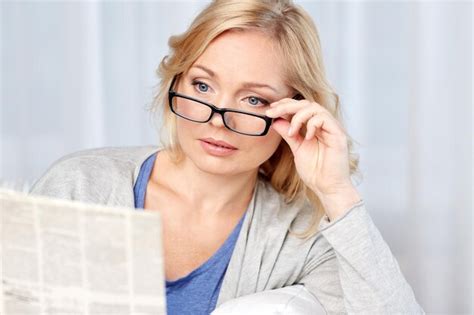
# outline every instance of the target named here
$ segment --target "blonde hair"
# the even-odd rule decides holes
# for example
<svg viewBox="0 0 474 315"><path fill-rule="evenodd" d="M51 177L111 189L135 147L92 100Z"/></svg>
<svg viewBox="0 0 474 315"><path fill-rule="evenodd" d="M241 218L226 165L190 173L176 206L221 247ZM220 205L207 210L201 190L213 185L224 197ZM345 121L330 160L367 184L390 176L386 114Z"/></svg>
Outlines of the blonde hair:
<svg viewBox="0 0 474 315"><path fill-rule="evenodd" d="M311 18L300 6L293 4L291 0L214 0L196 17L188 29L184 33L169 37L170 54L163 58L156 73L161 79L151 107L151 112L160 112L163 116L163 125L168 132L168 140L162 142L177 164L182 159L184 154L177 140L176 129L176 117L170 110L167 95L168 89L174 76L186 72L204 51L213 39L227 31L260 30L273 39L284 62L287 84L307 100L317 102L327 109L343 126L338 96L330 86L326 78L318 32ZM283 195L285 202L300 201L307 199L314 209L308 228L302 233L289 232L300 238L309 238L318 232L319 223L325 212L322 204L317 195L306 186L297 173L292 153L287 143L283 140L272 156L261 165L261 170L274 189ZM350 170L351 175L358 172L359 157L352 152L353 140L347 133ZM303 126L302 131L307 132Z"/></svg>

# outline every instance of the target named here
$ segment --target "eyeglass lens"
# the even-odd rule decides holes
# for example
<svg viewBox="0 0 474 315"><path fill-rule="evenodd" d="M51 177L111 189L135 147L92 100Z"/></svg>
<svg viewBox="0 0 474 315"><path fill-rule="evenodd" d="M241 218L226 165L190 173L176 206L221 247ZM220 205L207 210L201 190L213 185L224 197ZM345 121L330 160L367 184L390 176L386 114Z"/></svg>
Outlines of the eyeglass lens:
<svg viewBox="0 0 474 315"><path fill-rule="evenodd" d="M266 121L261 118L243 113L231 112L226 112L224 115L224 120L227 127L235 131L243 133L259 135L266 129ZM198 102L181 97L176 96L172 98L172 106L174 111L181 116L190 120L198 122L204 122L208 121L212 113L212 109L210 107Z"/></svg>

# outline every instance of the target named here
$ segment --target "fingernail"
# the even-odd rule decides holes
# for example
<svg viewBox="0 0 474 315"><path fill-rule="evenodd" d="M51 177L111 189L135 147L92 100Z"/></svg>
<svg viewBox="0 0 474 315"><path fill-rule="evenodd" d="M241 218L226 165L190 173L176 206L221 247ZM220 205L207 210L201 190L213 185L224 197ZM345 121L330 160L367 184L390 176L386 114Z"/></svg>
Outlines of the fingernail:
<svg viewBox="0 0 474 315"><path fill-rule="evenodd" d="M288 136L291 136L293 132L293 127L290 127L288 131Z"/></svg>

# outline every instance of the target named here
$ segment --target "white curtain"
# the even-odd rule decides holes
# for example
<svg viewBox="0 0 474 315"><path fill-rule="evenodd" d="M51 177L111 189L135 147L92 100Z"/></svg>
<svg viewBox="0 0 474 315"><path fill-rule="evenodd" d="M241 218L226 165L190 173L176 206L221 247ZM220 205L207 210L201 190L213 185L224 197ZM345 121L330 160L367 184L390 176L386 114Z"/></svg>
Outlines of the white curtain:
<svg viewBox="0 0 474 315"><path fill-rule="evenodd" d="M391 248L422 306L428 313L467 314L472 312L472 27L473 4L467 1L411 1L395 2L373 1L297 1L312 15L319 30L328 77L341 96L345 122L352 136L358 141L363 181L358 187L376 224ZM163 1L33 2L0 1L1 30L0 151L0 183L18 188L24 183L29 184L44 172L54 160L70 152L93 147L153 144L158 142L158 133L145 109L150 103L157 80L155 70L168 51L167 42L169 36L184 31L195 15L209 1Z"/></svg>

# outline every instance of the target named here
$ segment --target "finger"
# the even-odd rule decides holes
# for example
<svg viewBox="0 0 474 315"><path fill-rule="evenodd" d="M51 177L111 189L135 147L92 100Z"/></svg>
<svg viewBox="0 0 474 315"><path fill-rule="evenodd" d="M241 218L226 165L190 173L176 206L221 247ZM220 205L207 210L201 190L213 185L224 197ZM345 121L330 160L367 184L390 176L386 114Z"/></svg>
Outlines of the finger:
<svg viewBox="0 0 474 315"><path fill-rule="evenodd" d="M292 100L287 102L282 102L274 107L268 110L269 117L278 117L282 115L289 114L294 114L303 108L310 106L316 109L314 110L319 113L322 112L332 116L332 114L326 109L317 103L316 102L312 102L305 100L296 101Z"/></svg>
<svg viewBox="0 0 474 315"><path fill-rule="evenodd" d="M316 116L311 117L308 121L307 126L307 131L305 136L305 140L309 140L313 138L315 135L317 129L320 128L323 122L321 118Z"/></svg>
<svg viewBox="0 0 474 315"><path fill-rule="evenodd" d="M323 114L319 114L312 117L307 123L307 131L305 136L305 140L309 140L313 138L316 134L320 134L323 136L319 139L328 146L330 144L343 147L347 144L346 135L342 132L340 130L339 126L336 124L334 119L329 119Z"/></svg>
<svg viewBox="0 0 474 315"><path fill-rule="evenodd" d="M279 119L274 120L274 121L271 126L273 129L277 131L288 144L293 153L296 153L299 147L303 141L303 137L301 135L297 134L294 136L288 136L288 130L291 124L287 121L279 118Z"/></svg>
<svg viewBox="0 0 474 315"><path fill-rule="evenodd" d="M323 113L318 113L318 117L319 116L325 120L324 126L323 130L324 130L333 135L344 136L348 135L347 134L344 128L340 122L329 113L321 112Z"/></svg>
<svg viewBox="0 0 474 315"><path fill-rule="evenodd" d="M315 111L315 107L310 105L306 106L308 107L303 108L300 110L292 117L291 122L291 126L289 132L289 136L291 136L294 134L299 133L299 131L302 125L307 122L310 118L316 114Z"/></svg>
<svg viewBox="0 0 474 315"><path fill-rule="evenodd" d="M265 115L269 117L273 117L273 118L285 116L285 115L290 116L295 113L299 110L307 106L309 104L305 104L300 101L299 101L291 100L293 101L286 102L269 109L266 110Z"/></svg>
<svg viewBox="0 0 474 315"><path fill-rule="evenodd" d="M311 105L316 107L318 111L323 111L329 113L330 113L326 108L319 104L319 103L303 99L304 100L300 100L288 99L286 98L274 103L270 104L271 109L277 108L284 107L284 108L289 107L289 109L292 109L293 107L297 108L304 107L308 105Z"/></svg>
<svg viewBox="0 0 474 315"><path fill-rule="evenodd" d="M284 98L282 99L281 99L270 104L270 107L274 107L279 105L279 104L291 101L295 101L294 99L288 98Z"/></svg>
<svg viewBox="0 0 474 315"><path fill-rule="evenodd" d="M275 119L280 118L285 120L289 122L291 119L292 118L290 114L278 115L274 115L271 111L268 115L267 112L265 115L268 117L270 117Z"/></svg>

